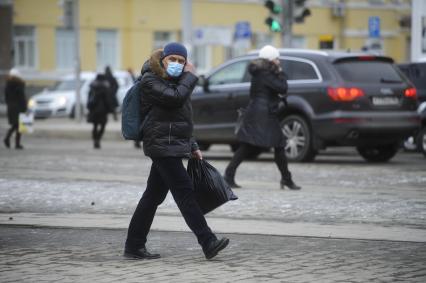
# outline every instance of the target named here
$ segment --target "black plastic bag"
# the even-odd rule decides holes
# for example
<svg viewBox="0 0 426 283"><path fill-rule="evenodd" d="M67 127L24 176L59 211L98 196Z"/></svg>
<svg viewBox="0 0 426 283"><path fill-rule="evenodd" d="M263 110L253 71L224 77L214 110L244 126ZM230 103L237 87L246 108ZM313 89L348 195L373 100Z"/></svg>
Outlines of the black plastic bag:
<svg viewBox="0 0 426 283"><path fill-rule="evenodd" d="M204 214L209 212L220 206L230 200L236 200L238 198L233 192L220 173L211 165L207 161L191 158L188 162L187 171L192 181L196 200Z"/></svg>

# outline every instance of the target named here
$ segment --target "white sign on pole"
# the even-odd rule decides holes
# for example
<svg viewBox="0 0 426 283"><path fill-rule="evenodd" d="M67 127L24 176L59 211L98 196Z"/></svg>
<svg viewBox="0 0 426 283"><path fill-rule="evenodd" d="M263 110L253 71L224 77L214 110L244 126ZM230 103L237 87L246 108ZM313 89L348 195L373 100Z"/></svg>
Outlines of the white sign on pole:
<svg viewBox="0 0 426 283"><path fill-rule="evenodd" d="M227 27L220 27L209 26L205 27L199 27L194 29L193 37L193 41L194 45L216 45L231 46L233 37L233 32L231 28Z"/></svg>

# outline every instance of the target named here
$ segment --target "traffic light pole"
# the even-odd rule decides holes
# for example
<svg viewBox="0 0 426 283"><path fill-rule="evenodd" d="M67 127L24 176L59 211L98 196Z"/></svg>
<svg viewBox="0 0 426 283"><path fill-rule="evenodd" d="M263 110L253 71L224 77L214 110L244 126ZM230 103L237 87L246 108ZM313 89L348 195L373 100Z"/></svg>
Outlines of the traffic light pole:
<svg viewBox="0 0 426 283"><path fill-rule="evenodd" d="M192 0L181 0L182 14L182 37L184 46L187 48L188 52L188 58L192 58L192 27Z"/></svg>
<svg viewBox="0 0 426 283"><path fill-rule="evenodd" d="M291 0L281 0L281 4L283 8L283 13L281 14L282 18L283 29L282 34L282 46L286 48L290 48L291 47L292 39L292 33L293 13L293 1Z"/></svg>
<svg viewBox="0 0 426 283"><path fill-rule="evenodd" d="M79 0L74 0L74 20L73 18L74 24L73 24L75 39L75 75L76 95L76 99L74 111L74 117L79 124L82 120L81 106L80 81L80 73L81 69L80 58L80 36L79 13Z"/></svg>

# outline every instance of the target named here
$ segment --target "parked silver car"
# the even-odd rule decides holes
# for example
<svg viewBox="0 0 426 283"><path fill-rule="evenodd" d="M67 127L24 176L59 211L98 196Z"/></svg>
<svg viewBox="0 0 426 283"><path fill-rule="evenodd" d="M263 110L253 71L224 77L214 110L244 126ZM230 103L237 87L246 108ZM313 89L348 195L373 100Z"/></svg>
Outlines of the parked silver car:
<svg viewBox="0 0 426 283"><path fill-rule="evenodd" d="M75 75L67 75L60 80L52 89L46 89L30 98L29 103L29 108L33 110L35 114L35 118L64 117L74 117L76 103L75 80ZM129 73L125 71L115 71L114 75L118 82L119 86L117 97L120 107L128 89L132 86L133 81ZM80 92L81 96L81 108L85 114L86 112L86 106L90 87L90 83L96 78L96 72L82 72L80 80L81 80Z"/></svg>

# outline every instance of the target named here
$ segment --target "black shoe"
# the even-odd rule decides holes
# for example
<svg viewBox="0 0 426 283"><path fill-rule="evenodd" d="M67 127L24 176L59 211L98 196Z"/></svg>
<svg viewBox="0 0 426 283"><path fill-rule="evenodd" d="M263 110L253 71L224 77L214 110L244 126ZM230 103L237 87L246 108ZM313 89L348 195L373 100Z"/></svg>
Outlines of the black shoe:
<svg viewBox="0 0 426 283"><path fill-rule="evenodd" d="M225 176L224 179L228 185L232 188L241 188L241 186L237 184L236 183L233 178L229 178Z"/></svg>
<svg viewBox="0 0 426 283"><path fill-rule="evenodd" d="M125 248L124 255L124 257L131 259L157 259L161 257L160 254L152 254L147 251L146 247L143 247L139 249L135 249Z"/></svg>
<svg viewBox="0 0 426 283"><path fill-rule="evenodd" d="M100 142L99 141L95 141L94 144L94 148L96 149L100 149L101 147L100 146Z"/></svg>
<svg viewBox="0 0 426 283"><path fill-rule="evenodd" d="M210 259L214 257L218 254L218 252L226 248L229 243L229 239L225 238L220 239L222 240L217 240L217 239L212 241L208 244L207 244L206 248L203 248L203 251L205 255L206 259Z"/></svg>
<svg viewBox="0 0 426 283"><path fill-rule="evenodd" d="M8 139L4 139L4 143L6 147L6 148L10 148L10 141Z"/></svg>
<svg viewBox="0 0 426 283"><path fill-rule="evenodd" d="M19 150L23 150L25 148L21 145L17 145L16 144L15 149Z"/></svg>
<svg viewBox="0 0 426 283"><path fill-rule="evenodd" d="M301 188L301 187L296 185L293 181L287 181L281 180L280 184L280 188L283 189L285 188L285 186L289 188L291 190L300 190Z"/></svg>

